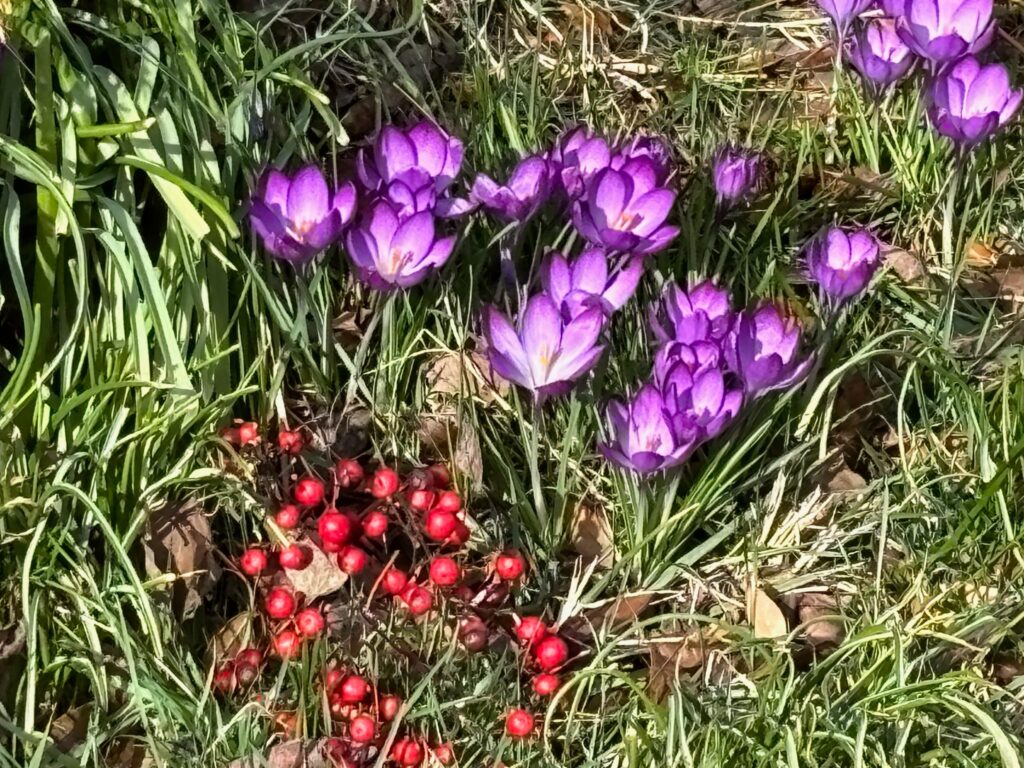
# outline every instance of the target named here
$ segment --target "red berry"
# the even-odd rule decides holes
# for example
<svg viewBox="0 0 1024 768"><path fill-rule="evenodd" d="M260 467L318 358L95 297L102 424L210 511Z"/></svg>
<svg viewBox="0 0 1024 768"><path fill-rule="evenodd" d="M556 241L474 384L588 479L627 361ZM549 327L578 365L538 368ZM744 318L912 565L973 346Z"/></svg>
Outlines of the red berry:
<svg viewBox="0 0 1024 768"><path fill-rule="evenodd" d="M296 632L286 629L281 631L274 637L273 642L274 649L278 656L284 659L292 659L300 653L302 639Z"/></svg>
<svg viewBox="0 0 1024 768"><path fill-rule="evenodd" d="M381 499L390 497L398 490L399 482L399 478L396 472L392 469L384 467L376 471L370 481L370 494L376 498Z"/></svg>
<svg viewBox="0 0 1024 768"><path fill-rule="evenodd" d="M349 736L355 743L365 744L373 741L376 731L376 725L373 719L367 715L359 715L353 718L349 724Z"/></svg>
<svg viewBox="0 0 1024 768"><path fill-rule="evenodd" d="M532 684L533 689L536 694L543 697L551 695L560 687L561 681L556 675L548 673L542 673L534 678Z"/></svg>
<svg viewBox="0 0 1024 768"><path fill-rule="evenodd" d="M237 663L235 667L235 674L238 684L243 687L247 687L257 680L259 676L259 670L257 666L245 663Z"/></svg>
<svg viewBox="0 0 1024 768"><path fill-rule="evenodd" d="M408 494L408 502L411 509L420 512L426 512L434 505L434 495L432 491L424 489L415 490Z"/></svg>
<svg viewBox="0 0 1024 768"><path fill-rule="evenodd" d="M378 704L378 715L382 721L389 722L395 718L401 706L401 699L398 695L388 694L380 697Z"/></svg>
<svg viewBox="0 0 1024 768"><path fill-rule="evenodd" d="M480 652L486 648L489 642L489 633L486 624L476 614L469 614L461 619L459 623L458 638L467 651L474 653Z"/></svg>
<svg viewBox="0 0 1024 768"><path fill-rule="evenodd" d="M403 593L401 598L413 615L421 615L426 613L432 608L433 600L431 593L427 590L414 584L410 584Z"/></svg>
<svg viewBox="0 0 1024 768"><path fill-rule="evenodd" d="M434 747L433 752L437 761L443 765L449 765L454 758L453 748L450 742L447 742Z"/></svg>
<svg viewBox="0 0 1024 768"><path fill-rule="evenodd" d="M324 497L324 486L321 480L314 477L306 476L299 480L294 490L294 498L301 505L309 507L315 506L321 503Z"/></svg>
<svg viewBox="0 0 1024 768"><path fill-rule="evenodd" d="M301 517L301 511L299 507L293 504L286 504L279 509L275 515L275 523L281 528L287 530L293 529L299 524Z"/></svg>
<svg viewBox="0 0 1024 768"><path fill-rule="evenodd" d="M365 551L356 546L348 545L343 548L338 556L338 564L341 570L350 575L356 574L362 571L365 567L367 563L367 555Z"/></svg>
<svg viewBox="0 0 1024 768"><path fill-rule="evenodd" d="M418 766L423 761L423 750L419 743L409 738L405 738L395 742L391 749L390 756L391 760L404 767Z"/></svg>
<svg viewBox="0 0 1024 768"><path fill-rule="evenodd" d="M408 576L402 571L389 566L381 578L381 585L385 592L391 595L398 595L402 593L408 583Z"/></svg>
<svg viewBox="0 0 1024 768"><path fill-rule="evenodd" d="M306 608L298 613L295 618L296 625L300 633L308 637L314 637L322 632L325 625L325 621L320 611L314 608Z"/></svg>
<svg viewBox="0 0 1024 768"><path fill-rule="evenodd" d="M451 546L460 547L464 545L469 540L471 533L467 525L462 521L457 519L455 529L451 535L447 539L445 543Z"/></svg>
<svg viewBox="0 0 1024 768"><path fill-rule="evenodd" d="M433 477L434 486L441 489L447 488L450 484L451 478L449 471L443 464L434 464L427 468Z"/></svg>
<svg viewBox="0 0 1024 768"><path fill-rule="evenodd" d="M382 537L387 530L389 522L387 515L377 509L368 513L362 520L362 528L365 535L369 538L373 539Z"/></svg>
<svg viewBox="0 0 1024 768"><path fill-rule="evenodd" d="M278 446L281 452L287 454L296 455L300 453L304 444L303 436L297 431L280 430L278 434Z"/></svg>
<svg viewBox="0 0 1024 768"><path fill-rule="evenodd" d="M343 701L347 703L358 703L363 701L369 691L369 687L365 680L359 675L351 674L343 678L338 687L338 691Z"/></svg>
<svg viewBox="0 0 1024 768"><path fill-rule="evenodd" d="M566 644L561 638L553 635L544 638L534 646L534 655L539 666L545 671L550 671L556 669L564 663L568 655L568 648Z"/></svg>
<svg viewBox="0 0 1024 768"><path fill-rule="evenodd" d="M263 663L263 654L259 649L248 647L238 652L235 658L235 663L239 665L244 664L259 668Z"/></svg>
<svg viewBox="0 0 1024 768"><path fill-rule="evenodd" d="M432 561L429 568L429 578L435 585L444 587L453 585L459 580L461 573L459 566L452 558L444 556L438 556Z"/></svg>
<svg viewBox="0 0 1024 768"><path fill-rule="evenodd" d="M518 738L526 737L530 735L534 728L534 719L531 714L522 709L514 709L507 714L506 721L506 731L510 736Z"/></svg>
<svg viewBox="0 0 1024 768"><path fill-rule="evenodd" d="M458 521L452 513L434 509L426 515L424 529L427 537L434 541L441 542L447 539L455 531Z"/></svg>
<svg viewBox="0 0 1024 768"><path fill-rule="evenodd" d="M267 559L266 555L262 550L255 548L250 548L244 552L240 558L239 563L241 570L246 574L250 576L257 576L267 567Z"/></svg>
<svg viewBox="0 0 1024 768"><path fill-rule="evenodd" d="M346 543L351 536L352 524L346 515L335 510L328 510L321 515L318 521L318 533L323 544L340 546Z"/></svg>
<svg viewBox="0 0 1024 768"><path fill-rule="evenodd" d="M516 634L517 638L522 645L528 645L539 642L547 633L547 629L540 617L532 616L525 616L520 619L516 629Z"/></svg>
<svg viewBox="0 0 1024 768"><path fill-rule="evenodd" d="M291 616L295 609L295 600L291 592L284 588L280 587L273 587L267 594L265 601L265 608L268 615L274 619L285 619Z"/></svg>
<svg viewBox="0 0 1024 768"><path fill-rule="evenodd" d="M218 693L225 694L229 694L233 692L236 685L235 670L233 664L228 664L221 667L215 674L213 680L213 686Z"/></svg>
<svg viewBox="0 0 1024 768"><path fill-rule="evenodd" d="M344 672L339 667L334 667L325 671L324 676L324 688L330 695L338 685L344 676Z"/></svg>
<svg viewBox="0 0 1024 768"><path fill-rule="evenodd" d="M297 544L292 544L279 551L278 555L278 561L282 568L293 570L303 570L309 563L306 551Z"/></svg>
<svg viewBox="0 0 1024 768"><path fill-rule="evenodd" d="M336 480L339 487L347 489L358 486L362 481L364 477L364 470L360 463L354 459L346 458L342 458L337 463L335 468L336 476Z"/></svg>
<svg viewBox="0 0 1024 768"><path fill-rule="evenodd" d="M515 550L503 552L499 554L495 561L495 569L498 576L502 579L508 581L512 581L520 577L523 573L525 569L525 562L520 554Z"/></svg>
<svg viewBox="0 0 1024 768"><path fill-rule="evenodd" d="M462 502L460 497L455 491L445 491L437 497L434 508L443 511L453 513L458 512L462 506Z"/></svg>
<svg viewBox="0 0 1024 768"><path fill-rule="evenodd" d="M234 446L238 446L241 442L238 428L226 427L221 430L220 434L228 443Z"/></svg>
<svg viewBox="0 0 1024 768"><path fill-rule="evenodd" d="M254 445L260 443L259 430L259 425L251 421L240 424L238 428L239 441L241 445Z"/></svg>

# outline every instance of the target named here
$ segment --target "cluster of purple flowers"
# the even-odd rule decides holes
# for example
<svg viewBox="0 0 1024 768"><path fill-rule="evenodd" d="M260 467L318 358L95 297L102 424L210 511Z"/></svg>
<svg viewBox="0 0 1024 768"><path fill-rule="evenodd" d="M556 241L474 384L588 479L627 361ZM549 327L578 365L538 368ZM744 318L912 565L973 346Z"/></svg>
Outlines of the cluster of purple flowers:
<svg viewBox="0 0 1024 768"><path fill-rule="evenodd" d="M262 177L250 203L250 219L254 231L272 255L298 265L306 263L324 249L344 237L346 250L359 277L375 288L384 291L414 286L447 261L455 245L455 237L440 234L440 220L470 211L472 204L449 193L461 167L463 151L461 142L425 120L404 131L393 126L385 126L372 147L360 151L357 161L359 194L354 183L347 180L331 191L319 167L308 165L292 176L273 168ZM358 196L360 215L355 217Z"/></svg>
<svg viewBox="0 0 1024 768"><path fill-rule="evenodd" d="M651 314L651 326L658 344L651 377L628 401L614 401L608 406L609 440L600 446L601 453L621 467L646 474L680 465L703 443L717 436L737 418L743 405L770 391L792 386L806 376L812 358L801 354L801 328L797 322L771 303L741 312L734 311L728 292L708 280L685 290L675 284L669 284Z"/></svg>
<svg viewBox="0 0 1024 768"><path fill-rule="evenodd" d="M484 309L484 327L491 363L497 373L530 391L537 402L569 390L577 380L590 371L603 354L602 332L610 315L624 305L634 293L644 270L644 257L667 246L679 229L665 223L677 194L666 185L671 171L667 146L658 139L640 136L617 146L582 126L563 135L549 152L522 159L503 185L481 174L472 185L472 201L503 220L521 222L536 214L549 199L567 207L573 224L588 246L574 258L552 251L541 266L541 290L529 298L515 322L493 305Z"/></svg>
<svg viewBox="0 0 1024 768"><path fill-rule="evenodd" d="M768 303L740 312L734 311L728 292L707 280L685 290L670 283L650 313L650 323L657 346L651 378L628 400L611 402L607 411L610 438L599 447L604 456L622 468L646 474L681 465L701 444L717 436L739 416L744 405L771 391L794 387L808 374L814 356L801 354L801 326L776 305ZM813 238L805 248L804 261L808 277L819 286L824 304L834 308L863 292L880 264L880 243L870 231L832 226Z"/></svg>
<svg viewBox="0 0 1024 768"><path fill-rule="evenodd" d="M929 119L936 131L962 146L971 146L989 137L1012 118L1021 103L1021 91L1012 88L1007 68L1001 63L983 64L976 56L988 47L994 37L993 0L878 0L876 9L876 0L818 0L820 7L834 19L842 43L851 26L854 34L845 41L844 51L847 59L867 82L878 88L883 88L905 77L917 60L922 60L930 73L927 89ZM873 8L881 14L865 19L858 17Z"/></svg>

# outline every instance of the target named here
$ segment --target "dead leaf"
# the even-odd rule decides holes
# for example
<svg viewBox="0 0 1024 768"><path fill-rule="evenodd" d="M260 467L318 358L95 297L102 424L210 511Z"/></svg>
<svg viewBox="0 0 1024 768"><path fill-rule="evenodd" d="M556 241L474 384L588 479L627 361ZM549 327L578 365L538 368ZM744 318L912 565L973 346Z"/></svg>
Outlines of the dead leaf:
<svg viewBox="0 0 1024 768"><path fill-rule="evenodd" d="M996 266L998 259L998 252L994 250L984 243L972 239L968 244L965 250L965 259L968 266L978 269L986 269Z"/></svg>
<svg viewBox="0 0 1024 768"><path fill-rule="evenodd" d="M303 593L307 602L337 591L347 583L348 576L338 565L336 558L331 557L310 539L302 538L295 542L309 553L309 564L301 570L289 570L281 577L283 582L290 583L294 591Z"/></svg>
<svg viewBox="0 0 1024 768"><path fill-rule="evenodd" d="M809 643L817 648L838 646L845 636L845 629L842 622L832 617L839 615L841 608L835 596L819 592L800 593L797 602L797 620L804 628L804 636Z"/></svg>
<svg viewBox="0 0 1024 768"><path fill-rule="evenodd" d="M866 480L860 475L851 469L841 455L833 456L828 463L819 470L815 483L827 494L855 494L863 491L867 486Z"/></svg>
<svg viewBox="0 0 1024 768"><path fill-rule="evenodd" d="M570 539L573 550L588 560L596 559L599 567L608 568L614 563L615 553L612 528L603 507L595 502L582 502L577 505L573 519Z"/></svg>
<svg viewBox="0 0 1024 768"><path fill-rule="evenodd" d="M996 290L996 296L1004 306L1007 311L1018 311L1024 304L1024 269L1016 268L1007 268L998 278L998 286Z"/></svg>
<svg viewBox="0 0 1024 768"><path fill-rule="evenodd" d="M1003 652L994 656L992 660L992 675L998 683L1005 686L1019 678L1024 676L1024 661L1018 656L1012 656Z"/></svg>
<svg viewBox="0 0 1024 768"><path fill-rule="evenodd" d="M747 592L747 612L748 620L752 626L755 638L776 638L788 634L788 627L785 617L778 605L760 588L756 588Z"/></svg>
<svg viewBox="0 0 1024 768"><path fill-rule="evenodd" d="M509 391L509 385L507 381L493 374L488 358L484 353L475 350L467 352L452 351L443 353L435 357L425 369L424 376L428 389L428 398L433 402L440 401L447 397L460 395L476 398L488 405L507 395Z"/></svg>
<svg viewBox="0 0 1024 768"><path fill-rule="evenodd" d="M585 34L592 31L607 37L612 35L615 18L608 10L595 6L586 7L576 2L564 2L559 6L569 28L574 27Z"/></svg>
<svg viewBox="0 0 1024 768"><path fill-rule="evenodd" d="M599 629L614 631L637 622L645 610L651 603L655 597L655 593L645 592L623 595L604 602L586 611L585 615L590 624Z"/></svg>
<svg viewBox="0 0 1024 768"><path fill-rule="evenodd" d="M228 764L227 768L331 768L335 764L328 755L329 739L309 740L301 740L297 739L273 746L264 753L237 759Z"/></svg>
<svg viewBox="0 0 1024 768"><path fill-rule="evenodd" d="M447 462L463 477L469 481L471 490L478 491L483 485L483 466L482 451L478 434L473 424L465 415L461 416L451 412L431 414L425 413L420 416L417 434L426 457Z"/></svg>
<svg viewBox="0 0 1024 768"><path fill-rule="evenodd" d="M700 669L706 664L710 653L717 648L722 648L725 632L718 627L707 627L701 631L692 631L672 637L668 636L653 638L648 642L649 663L648 678L648 692L655 700L660 702L664 700L683 674L691 674Z"/></svg>
<svg viewBox="0 0 1024 768"><path fill-rule="evenodd" d="M339 343L348 353L356 349L362 340L372 312L368 307L344 308L332 322L332 328Z"/></svg>
<svg viewBox="0 0 1024 768"><path fill-rule="evenodd" d="M176 576L171 591L172 610L179 619L189 618L200 606L204 597L219 576L220 570L214 558L214 549L209 521L199 504L188 502L168 502L150 513L142 541L146 573L151 578L169 574Z"/></svg>
<svg viewBox="0 0 1024 768"><path fill-rule="evenodd" d="M892 248L885 254L885 264L905 283L911 284L919 282L926 275L926 271L923 261L916 255L908 251L897 248Z"/></svg>
<svg viewBox="0 0 1024 768"><path fill-rule="evenodd" d="M252 645L254 615L249 612L242 612L227 620L214 634L208 642L205 661L208 668L216 667L223 661L232 659L244 648Z"/></svg>
<svg viewBox="0 0 1024 768"><path fill-rule="evenodd" d="M84 741L87 736L92 704L86 704L72 709L54 719L50 725L49 735L58 749L68 754Z"/></svg>
<svg viewBox="0 0 1024 768"><path fill-rule="evenodd" d="M113 741L104 761L105 768L152 768L157 764L148 749L143 743L124 738L118 738Z"/></svg>

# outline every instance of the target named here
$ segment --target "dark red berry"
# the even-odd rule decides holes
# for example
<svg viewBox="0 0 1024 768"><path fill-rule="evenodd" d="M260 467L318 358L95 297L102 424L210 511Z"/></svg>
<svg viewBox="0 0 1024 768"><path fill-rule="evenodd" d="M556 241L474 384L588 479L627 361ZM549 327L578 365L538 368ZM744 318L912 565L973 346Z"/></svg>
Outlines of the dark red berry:
<svg viewBox="0 0 1024 768"><path fill-rule="evenodd" d="M259 667L245 663L237 663L235 666L235 676L238 683L241 687L248 687L259 678Z"/></svg>
<svg viewBox="0 0 1024 768"><path fill-rule="evenodd" d="M524 645L529 645L538 642L546 635L547 629L541 618L534 616L524 616L519 621L516 627L516 636L520 643Z"/></svg>
<svg viewBox="0 0 1024 768"><path fill-rule="evenodd" d="M303 506L310 507L316 506L322 502L324 497L324 486L321 480L314 477L307 476L300 479L297 483L294 490L294 497L297 503Z"/></svg>
<svg viewBox="0 0 1024 768"><path fill-rule="evenodd" d="M408 502L411 509L420 512L427 512L434 504L434 492L424 489L415 490L408 494Z"/></svg>
<svg viewBox="0 0 1024 768"><path fill-rule="evenodd" d="M238 429L239 441L241 445L254 445L260 443L259 430L259 425L252 421L239 424Z"/></svg>
<svg viewBox="0 0 1024 768"><path fill-rule="evenodd" d="M349 736L355 743L365 744L373 741L376 734L376 725L373 719L367 715L358 715L349 722Z"/></svg>
<svg viewBox="0 0 1024 768"><path fill-rule="evenodd" d="M374 539L382 537L387 530L389 522L387 515L377 509L368 513L362 520L362 528L365 535L369 538Z"/></svg>
<svg viewBox="0 0 1024 768"><path fill-rule="evenodd" d="M551 695L559 688L561 681L556 675L548 673L542 673L534 678L532 682L532 686L535 693L540 696L545 697Z"/></svg>
<svg viewBox="0 0 1024 768"><path fill-rule="evenodd" d="M227 695L233 692L236 686L235 668L233 664L228 664L221 667L215 674L213 680L213 687L219 693Z"/></svg>
<svg viewBox="0 0 1024 768"><path fill-rule="evenodd" d="M295 600L291 592L282 587L273 587L267 594L265 601L265 606L267 614L274 619L285 619L289 617L294 613L295 607Z"/></svg>
<svg viewBox="0 0 1024 768"><path fill-rule="evenodd" d="M451 476L447 468L442 464L434 464L427 468L433 477L435 488L444 489L448 487L451 481Z"/></svg>
<svg viewBox="0 0 1024 768"><path fill-rule="evenodd" d="M239 651L235 657L235 663L239 665L244 664L259 668L263 663L263 654L258 648L248 647Z"/></svg>
<svg viewBox="0 0 1024 768"><path fill-rule="evenodd" d="M366 566L368 558L366 552L359 547L348 545L343 548L338 556L338 565L341 570L350 575L354 575L360 573Z"/></svg>
<svg viewBox="0 0 1024 768"><path fill-rule="evenodd" d="M434 558L429 567L429 578L435 585L444 587L451 586L457 583L461 575L460 569L458 565L452 558L444 556L440 556Z"/></svg>
<svg viewBox="0 0 1024 768"><path fill-rule="evenodd" d="M399 478L396 472L392 468L383 467L376 471L370 481L370 492L375 498L382 499L390 497L398 490L399 482Z"/></svg>
<svg viewBox="0 0 1024 768"><path fill-rule="evenodd" d="M393 567L388 567L381 579L381 585L385 592L391 595L399 595L404 591L408 583L408 577L404 572Z"/></svg>
<svg viewBox="0 0 1024 768"><path fill-rule="evenodd" d="M395 742L391 749L390 756L391 760L401 766L407 768L420 765L424 757L423 750L419 743L409 738L405 738Z"/></svg>
<svg viewBox="0 0 1024 768"><path fill-rule="evenodd" d="M534 647L534 656L541 669L545 671L555 670L565 662L568 656L568 647L562 639L552 634L540 640Z"/></svg>
<svg viewBox="0 0 1024 768"><path fill-rule="evenodd" d="M518 579L523 573L525 569L525 562L522 556L516 551L506 551L498 555L495 561L495 570L500 579L511 581Z"/></svg>
<svg viewBox="0 0 1024 768"><path fill-rule="evenodd" d="M286 504L279 509L275 515L275 523L281 528L287 530L293 529L299 524L301 517L301 510L297 505L291 504Z"/></svg>
<svg viewBox="0 0 1024 768"><path fill-rule="evenodd" d="M303 610L298 613L295 618L296 626L301 634L307 637L315 637L323 631L325 625L325 621L320 611L311 607Z"/></svg>
<svg viewBox="0 0 1024 768"><path fill-rule="evenodd" d="M301 649L301 637L292 630L286 629L281 631L274 637L273 642L274 649L278 656L284 659L291 659L298 655Z"/></svg>
<svg viewBox="0 0 1024 768"><path fill-rule="evenodd" d="M529 736L533 732L534 726L534 719L531 714L522 709L514 709L507 714L506 721L506 732L511 736L517 738L521 738Z"/></svg>
<svg viewBox="0 0 1024 768"><path fill-rule="evenodd" d="M338 686L337 690L343 700L347 703L355 704L363 701L369 691L369 686L363 678L358 675L352 674L343 678Z"/></svg>
<svg viewBox="0 0 1024 768"><path fill-rule="evenodd" d="M332 509L323 513L318 520L318 531L321 541L325 544L339 546L344 544L349 540L352 530L352 523L345 514Z"/></svg>
<svg viewBox="0 0 1024 768"><path fill-rule="evenodd" d="M267 559L266 555L262 550L255 548L250 548L243 553L239 561L239 566L244 573L250 576L257 576L267 567Z"/></svg>
<svg viewBox="0 0 1024 768"><path fill-rule="evenodd" d="M453 513L433 509L426 516L424 524L424 530L428 538L437 542L443 542L454 533L458 522Z"/></svg>
<svg viewBox="0 0 1024 768"><path fill-rule="evenodd" d="M427 590L414 584L410 584L402 594L401 598L413 615L422 615L428 612L432 608L433 600L431 593Z"/></svg>
<svg viewBox="0 0 1024 768"><path fill-rule="evenodd" d="M434 508L445 512L456 513L462 508L462 502L460 496L453 491L445 491L438 495L435 501Z"/></svg>
<svg viewBox="0 0 1024 768"><path fill-rule="evenodd" d="M337 463L335 469L337 484L342 488L348 489L356 487L363 481L364 475L364 470L360 463L354 459L346 458L342 458Z"/></svg>
<svg viewBox="0 0 1024 768"><path fill-rule="evenodd" d="M378 704L378 715L383 722L391 722L397 715L402 703L400 697L392 694L388 694L380 697Z"/></svg>
<svg viewBox="0 0 1024 768"><path fill-rule="evenodd" d="M434 756L441 765L448 765L453 761L454 757L453 747L450 741L442 744L435 746L433 750Z"/></svg>
<svg viewBox="0 0 1024 768"><path fill-rule="evenodd" d="M296 455L300 453L304 444L303 436L297 431L280 430L278 434L278 446L281 452L287 454Z"/></svg>
<svg viewBox="0 0 1024 768"><path fill-rule="evenodd" d="M279 551L278 555L278 561L282 568L293 570L302 570L309 564L309 558L307 552L303 548L296 544L292 544Z"/></svg>

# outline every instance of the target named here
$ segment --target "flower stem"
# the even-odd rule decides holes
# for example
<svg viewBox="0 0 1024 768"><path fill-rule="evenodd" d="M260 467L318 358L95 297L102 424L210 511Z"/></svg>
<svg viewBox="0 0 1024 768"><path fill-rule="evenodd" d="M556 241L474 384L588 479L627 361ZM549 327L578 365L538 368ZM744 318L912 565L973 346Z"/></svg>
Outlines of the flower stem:
<svg viewBox="0 0 1024 768"><path fill-rule="evenodd" d="M535 510L538 522L546 540L548 532L548 516L542 486L539 463L540 435L542 428L543 416L542 409L539 403L533 402L533 417L530 421L531 436L530 441L529 464L531 476L532 491Z"/></svg>

